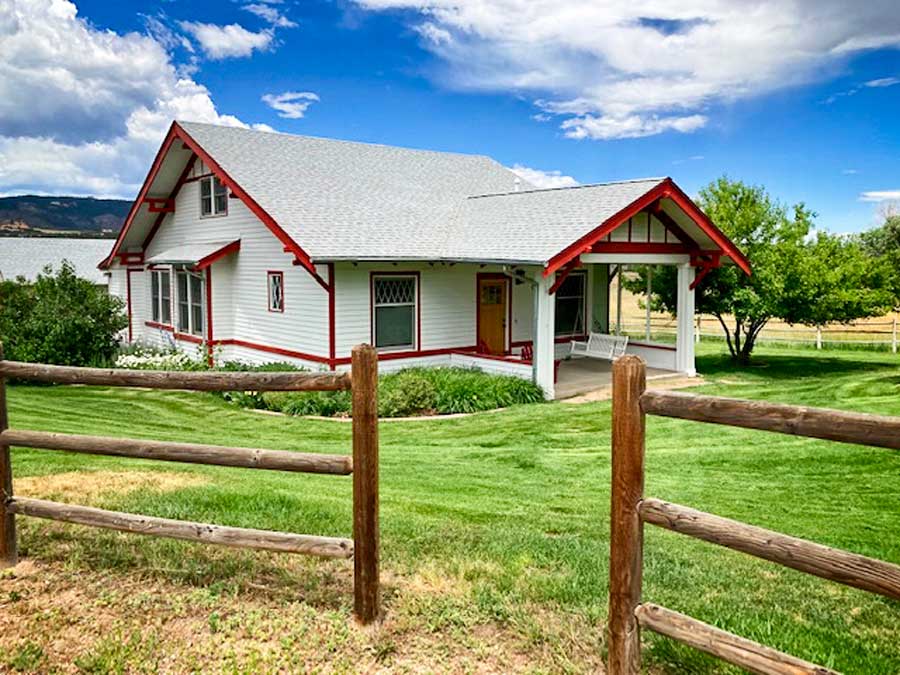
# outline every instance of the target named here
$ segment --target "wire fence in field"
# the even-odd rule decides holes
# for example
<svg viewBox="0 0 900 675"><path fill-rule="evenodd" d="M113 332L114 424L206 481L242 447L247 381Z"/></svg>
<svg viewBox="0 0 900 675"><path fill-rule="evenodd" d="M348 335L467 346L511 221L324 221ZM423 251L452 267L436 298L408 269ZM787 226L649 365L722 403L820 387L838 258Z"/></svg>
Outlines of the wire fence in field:
<svg viewBox="0 0 900 675"><path fill-rule="evenodd" d="M769 322L760 333L756 343L789 346L804 346L817 349L859 349L898 352L898 321L896 317L870 321L812 327L786 324L782 322ZM677 326L675 319L655 316L649 319L625 318L617 331L613 321L612 331L623 334L632 338L674 343L676 338ZM725 333L717 318L705 315L696 317L695 330L695 341L725 341Z"/></svg>

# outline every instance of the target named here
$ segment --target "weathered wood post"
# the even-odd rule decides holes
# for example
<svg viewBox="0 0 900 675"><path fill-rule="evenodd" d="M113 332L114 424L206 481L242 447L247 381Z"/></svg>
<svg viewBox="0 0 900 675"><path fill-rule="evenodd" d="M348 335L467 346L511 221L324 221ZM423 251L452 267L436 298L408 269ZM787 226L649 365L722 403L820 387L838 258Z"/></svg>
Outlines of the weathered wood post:
<svg viewBox="0 0 900 675"><path fill-rule="evenodd" d="M377 619L380 610L379 563L379 451L377 419L377 353L371 345L358 345L353 348L351 361L353 457L354 587L356 617L364 625Z"/></svg>
<svg viewBox="0 0 900 675"><path fill-rule="evenodd" d="M0 444L0 568L15 566L18 561L16 532L14 514L6 508L7 501L12 498L12 470L9 446ZM8 429L8 419L6 397L6 382L4 377L0 376L0 432ZM0 342L0 362L4 359L3 346Z"/></svg>
<svg viewBox="0 0 900 675"><path fill-rule="evenodd" d="M892 321L892 339L891 343L892 345L892 353L897 354L898 344L897 319L895 316Z"/></svg>
<svg viewBox="0 0 900 675"><path fill-rule="evenodd" d="M608 634L608 670L611 675L637 675L640 670L640 629L634 612L640 602L642 579L643 525L638 513L638 507L643 496L645 440L645 416L641 408L640 399L646 388L645 362L635 355L624 355L613 363L611 517Z"/></svg>

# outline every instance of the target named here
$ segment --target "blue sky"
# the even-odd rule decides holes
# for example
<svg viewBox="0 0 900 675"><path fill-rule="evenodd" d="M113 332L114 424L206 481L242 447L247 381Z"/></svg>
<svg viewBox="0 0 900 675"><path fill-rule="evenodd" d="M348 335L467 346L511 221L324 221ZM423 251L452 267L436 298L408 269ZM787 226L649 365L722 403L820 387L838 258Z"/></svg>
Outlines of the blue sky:
<svg viewBox="0 0 900 675"><path fill-rule="evenodd" d="M691 193L721 174L763 185L784 202L804 201L819 214L819 226L837 232L859 231L876 223L878 211L900 197L900 49L900 18L890 2L869 1L861 9L842 2L758 2L753 12L743 0L691 0L673 5L662 0L587 2L580 0L397 0L154 2L0 0L0 41L7 44L0 70L0 193L86 194L131 197L141 181L164 129L173 116L232 124L263 125L280 131L488 155L546 185L669 175Z"/></svg>

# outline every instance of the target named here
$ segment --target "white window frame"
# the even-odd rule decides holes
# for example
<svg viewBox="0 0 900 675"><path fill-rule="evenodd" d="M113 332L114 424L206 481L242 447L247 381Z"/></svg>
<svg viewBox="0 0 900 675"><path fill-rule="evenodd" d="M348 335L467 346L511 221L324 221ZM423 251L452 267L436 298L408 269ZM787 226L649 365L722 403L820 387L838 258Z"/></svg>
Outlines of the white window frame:
<svg viewBox="0 0 900 675"><path fill-rule="evenodd" d="M285 310L285 290L284 273L280 271L267 271L268 311L275 313L283 313ZM273 281L277 278L279 280L280 288L280 306L275 306L274 300L275 298L273 293L274 287Z"/></svg>
<svg viewBox="0 0 900 675"><path fill-rule="evenodd" d="M151 269L150 286L151 284L151 320L161 325L172 326L172 272L170 268L162 268L160 269ZM165 276L168 282L168 293L163 294L163 277ZM168 319L165 318L165 313L168 313Z"/></svg>
<svg viewBox="0 0 900 675"><path fill-rule="evenodd" d="M176 326L179 333L202 337L206 323L208 309L205 305L205 279L203 273L195 272L185 268L181 268L176 270ZM195 284L199 285L199 301L194 303L192 291ZM187 297L183 300L180 280L181 276L186 276L185 290ZM181 311L183 304L187 309L187 326L182 322ZM200 313L200 326L195 323L194 310L199 307Z"/></svg>
<svg viewBox="0 0 900 675"><path fill-rule="evenodd" d="M205 218L225 216L228 214L228 191L226 186L215 176L206 176L199 180L200 217ZM221 196L224 196L224 210L217 210L216 189L221 189ZM209 185L209 197L204 196L204 186ZM205 202L207 202L210 210L208 213L204 213Z"/></svg>
<svg viewBox="0 0 900 675"><path fill-rule="evenodd" d="M418 330L419 302L419 275L411 273L373 273L371 285L372 335L372 343L379 352L417 351L419 339ZM404 345L394 345L382 347L377 345L377 319L379 307L396 307L398 306L409 306L412 310L412 318L411 343ZM377 303L376 284L381 280L396 280L399 279L413 279L413 299L411 303Z"/></svg>

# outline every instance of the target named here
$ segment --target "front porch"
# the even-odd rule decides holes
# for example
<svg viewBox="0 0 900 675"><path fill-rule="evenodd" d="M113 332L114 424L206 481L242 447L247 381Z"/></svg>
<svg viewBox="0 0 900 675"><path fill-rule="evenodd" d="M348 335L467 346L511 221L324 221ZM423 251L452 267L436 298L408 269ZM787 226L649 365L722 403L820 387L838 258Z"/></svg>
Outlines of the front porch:
<svg viewBox="0 0 900 675"><path fill-rule="evenodd" d="M612 362L608 361L595 359L581 358L561 361L558 367L555 388L555 399L560 400L582 395L599 390L611 388L612 384ZM684 373L665 369L648 367L646 371L648 381L679 377L683 377Z"/></svg>

